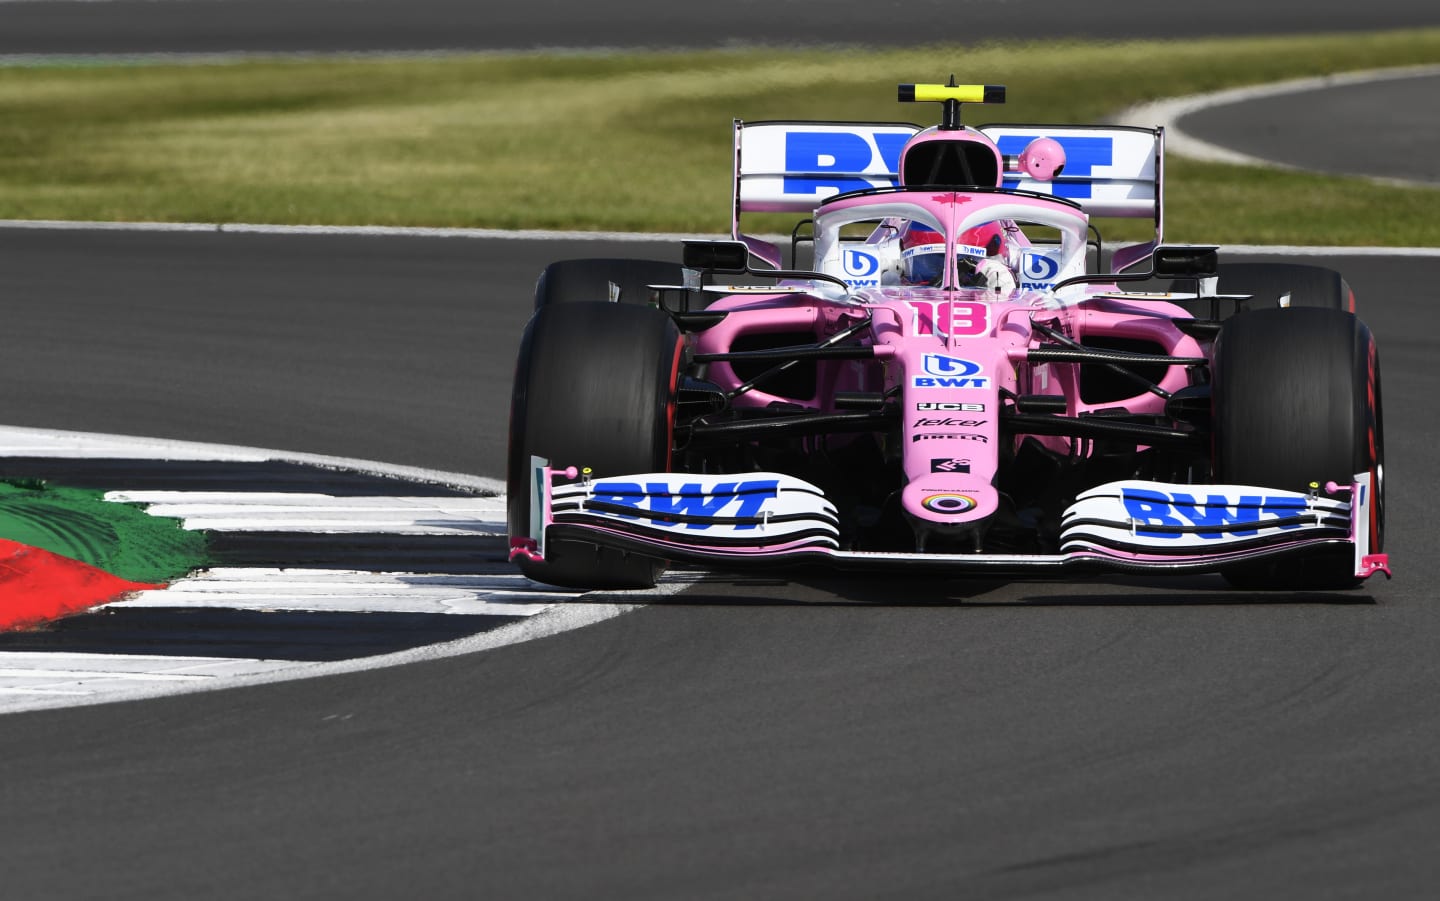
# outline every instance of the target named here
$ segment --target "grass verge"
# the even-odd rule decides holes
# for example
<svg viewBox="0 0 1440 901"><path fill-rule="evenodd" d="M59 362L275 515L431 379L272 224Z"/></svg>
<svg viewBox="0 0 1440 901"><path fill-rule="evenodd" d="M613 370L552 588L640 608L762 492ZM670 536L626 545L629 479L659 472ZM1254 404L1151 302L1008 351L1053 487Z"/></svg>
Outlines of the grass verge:
<svg viewBox="0 0 1440 901"><path fill-rule="evenodd" d="M895 82L940 80L954 70L962 79L1008 84L1010 103L969 112L970 121L1095 122L1137 102L1281 79L1384 66L1440 62L1440 28L1383 33L1232 40L1017 44L856 52L751 50L683 54L462 56L419 59L284 60L195 65L136 65L0 68L0 218L470 226L721 232L728 227L730 118L933 120L932 106L903 107L893 102ZM1352 179L1172 160L1167 179L1167 236L1178 241L1440 244L1435 192L1376 186Z"/></svg>

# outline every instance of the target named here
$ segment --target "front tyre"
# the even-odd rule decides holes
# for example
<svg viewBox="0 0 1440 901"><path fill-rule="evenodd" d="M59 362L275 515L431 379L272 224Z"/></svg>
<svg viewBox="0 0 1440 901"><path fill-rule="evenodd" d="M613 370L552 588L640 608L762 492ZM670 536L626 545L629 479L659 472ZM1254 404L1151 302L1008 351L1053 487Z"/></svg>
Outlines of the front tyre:
<svg viewBox="0 0 1440 901"><path fill-rule="evenodd" d="M595 477L646 472L662 472L670 470L676 385L684 342L671 318L654 308L603 302L578 302L542 307L532 318L522 338L512 397L507 483L507 516L510 535L527 534L530 515L529 461L532 454L549 459L554 466L589 467ZM578 541L549 541L544 562L521 561L520 567L528 578L551 584L579 588L651 588L664 568L664 561L600 548Z"/></svg>
<svg viewBox="0 0 1440 901"><path fill-rule="evenodd" d="M1371 473L1374 511L1372 554L1383 548L1383 437L1378 354L1372 332L1350 312L1321 308L1254 310L1227 320L1217 339L1213 364L1214 467L1216 482L1299 491L1331 480L1347 486L1356 473ZM1357 586L1352 554L1348 548L1322 551L1307 557L1272 560L1233 567L1223 573L1234 586L1249 589L1339 589Z"/></svg>

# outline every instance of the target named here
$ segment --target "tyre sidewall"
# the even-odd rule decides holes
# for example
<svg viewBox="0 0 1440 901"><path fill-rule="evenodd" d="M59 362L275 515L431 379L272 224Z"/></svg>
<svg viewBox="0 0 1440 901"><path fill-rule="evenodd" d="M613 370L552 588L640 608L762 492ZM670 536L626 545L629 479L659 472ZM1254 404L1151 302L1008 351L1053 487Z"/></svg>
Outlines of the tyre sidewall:
<svg viewBox="0 0 1440 901"><path fill-rule="evenodd" d="M1304 492L1329 481L1348 486L1356 473L1371 472L1377 520L1376 541L1383 532L1383 486L1380 481L1383 462L1383 439L1380 409L1378 352L1369 328L1348 312L1319 308L1257 310L1228 319L1216 342L1213 368L1213 475L1215 482ZM1305 563L1289 561L1235 570L1246 587L1352 587L1353 567L1348 559ZM1245 578L1246 573L1263 573L1264 578Z"/></svg>
<svg viewBox="0 0 1440 901"><path fill-rule="evenodd" d="M675 390L683 339L667 315L648 307L579 302L543 308L534 315L521 341L511 406L507 517L510 535L528 534L530 518L530 457L541 456L557 467L590 468L592 477L670 470ZM643 587L658 574L659 561L598 551L592 546L553 541L547 548L546 564L521 564L526 573L537 580L578 587Z"/></svg>

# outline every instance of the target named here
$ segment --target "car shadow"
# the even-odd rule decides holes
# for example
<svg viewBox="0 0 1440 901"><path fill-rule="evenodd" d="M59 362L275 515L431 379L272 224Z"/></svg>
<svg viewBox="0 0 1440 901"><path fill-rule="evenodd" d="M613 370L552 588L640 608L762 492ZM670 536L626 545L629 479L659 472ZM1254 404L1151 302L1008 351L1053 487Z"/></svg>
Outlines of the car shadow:
<svg viewBox="0 0 1440 901"><path fill-rule="evenodd" d="M762 577L714 572L683 572L671 583L691 580L689 585L671 594L657 596L651 593L627 594L624 600L646 604L710 606L839 606L1094 607L1275 606L1315 605L1338 606L1375 606L1379 602L1367 591L1255 591L1230 588L1218 575L1191 575L1166 579L1124 576L1058 580L983 578L948 579L818 575L811 573L776 574Z"/></svg>

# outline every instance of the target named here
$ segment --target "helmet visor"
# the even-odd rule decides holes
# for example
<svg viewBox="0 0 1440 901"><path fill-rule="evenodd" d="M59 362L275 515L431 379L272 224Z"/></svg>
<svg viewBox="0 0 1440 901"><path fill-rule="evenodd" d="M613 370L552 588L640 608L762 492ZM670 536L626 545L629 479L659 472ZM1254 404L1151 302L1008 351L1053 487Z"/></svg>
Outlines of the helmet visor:
<svg viewBox="0 0 1440 901"><path fill-rule="evenodd" d="M907 248L902 253L902 274L904 283L910 285L940 286L943 277L945 258L945 245L941 243L930 243Z"/></svg>

